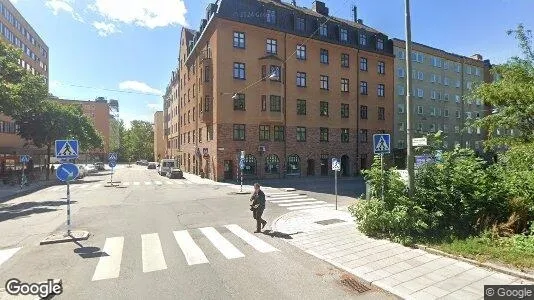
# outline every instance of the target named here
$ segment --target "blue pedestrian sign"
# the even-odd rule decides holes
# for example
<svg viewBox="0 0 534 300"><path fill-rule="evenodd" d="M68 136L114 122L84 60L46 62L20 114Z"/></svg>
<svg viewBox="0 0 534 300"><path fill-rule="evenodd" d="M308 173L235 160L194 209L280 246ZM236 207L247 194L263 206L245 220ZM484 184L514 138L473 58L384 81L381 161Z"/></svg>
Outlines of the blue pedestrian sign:
<svg viewBox="0 0 534 300"><path fill-rule="evenodd" d="M109 153L108 160L111 161L117 161L118 157L117 153Z"/></svg>
<svg viewBox="0 0 534 300"><path fill-rule="evenodd" d="M27 155L21 155L20 158L20 162L24 164L28 163L30 159L31 158Z"/></svg>
<svg viewBox="0 0 534 300"><path fill-rule="evenodd" d="M245 162L243 157L241 160L240 158L240 164L239 162L240 168L242 171L245 167Z"/></svg>
<svg viewBox="0 0 534 300"><path fill-rule="evenodd" d="M113 160L110 160L108 163L109 167L114 168L117 164L117 162Z"/></svg>
<svg viewBox="0 0 534 300"><path fill-rule="evenodd" d="M391 139L390 138L390 134L374 134L373 137L373 144L374 154L389 154L391 150L390 143Z"/></svg>
<svg viewBox="0 0 534 300"><path fill-rule="evenodd" d="M71 181L77 178L79 174L79 170L77 166L75 164L69 163L64 163L59 166L56 171L56 177L61 181Z"/></svg>
<svg viewBox="0 0 534 300"><path fill-rule="evenodd" d="M78 158L79 150L78 144L78 140L56 140L55 143L55 150L56 158L61 159L65 159Z"/></svg>
<svg viewBox="0 0 534 300"><path fill-rule="evenodd" d="M335 171L340 171L341 169L340 165L340 161L336 158L332 158L332 170Z"/></svg>

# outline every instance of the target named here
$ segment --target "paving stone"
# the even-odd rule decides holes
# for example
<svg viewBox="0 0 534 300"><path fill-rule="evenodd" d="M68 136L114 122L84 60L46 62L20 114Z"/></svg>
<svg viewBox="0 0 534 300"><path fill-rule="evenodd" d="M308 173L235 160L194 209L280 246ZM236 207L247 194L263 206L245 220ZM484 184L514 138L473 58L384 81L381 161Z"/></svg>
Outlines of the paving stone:
<svg viewBox="0 0 534 300"><path fill-rule="evenodd" d="M430 300L437 299L438 297L433 295L429 293L427 293L423 291L419 291L415 293L410 295L411 300L412 299L423 300Z"/></svg>
<svg viewBox="0 0 534 300"><path fill-rule="evenodd" d="M376 270L371 267L367 266L361 266L353 269L350 271L358 276L375 271Z"/></svg>
<svg viewBox="0 0 534 300"><path fill-rule="evenodd" d="M450 291L455 291L460 289L470 284L470 282L466 282L465 279L460 278L456 277L452 277L440 282L436 283L435 286L442 289Z"/></svg>
<svg viewBox="0 0 534 300"><path fill-rule="evenodd" d="M451 292L437 287L435 285L431 285L421 290L423 292L430 294L435 297L442 297L450 293Z"/></svg>
<svg viewBox="0 0 534 300"><path fill-rule="evenodd" d="M452 299L465 300L478 299L482 296L483 298L483 291L480 291L480 293L473 293L463 290L458 290L454 292L443 297L443 299L449 299L454 300Z"/></svg>
<svg viewBox="0 0 534 300"><path fill-rule="evenodd" d="M392 275L392 274L386 271L382 270L375 270L377 271L370 272L362 275L361 277L365 280L369 282L373 282L381 279L386 278Z"/></svg>
<svg viewBox="0 0 534 300"><path fill-rule="evenodd" d="M421 277L417 277L410 280L399 284L399 285L407 288L416 292L424 289L435 284L435 281L433 281L427 278Z"/></svg>

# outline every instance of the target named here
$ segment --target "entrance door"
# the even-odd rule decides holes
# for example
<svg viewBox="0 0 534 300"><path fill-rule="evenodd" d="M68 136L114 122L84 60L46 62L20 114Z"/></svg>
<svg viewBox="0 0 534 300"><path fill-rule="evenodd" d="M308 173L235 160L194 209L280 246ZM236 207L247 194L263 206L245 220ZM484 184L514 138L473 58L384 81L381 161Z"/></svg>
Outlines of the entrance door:
<svg viewBox="0 0 534 300"><path fill-rule="evenodd" d="M229 180L233 179L233 162L230 160L225 160L224 163L224 178L225 180Z"/></svg>
<svg viewBox="0 0 534 300"><path fill-rule="evenodd" d="M341 158L341 176L350 176L349 164L350 162L349 158L347 155L343 155Z"/></svg>
<svg viewBox="0 0 534 300"><path fill-rule="evenodd" d="M322 158L321 159L321 176L328 176L328 159Z"/></svg>
<svg viewBox="0 0 534 300"><path fill-rule="evenodd" d="M313 159L308 159L307 162L307 176L314 176L315 174L315 163Z"/></svg>

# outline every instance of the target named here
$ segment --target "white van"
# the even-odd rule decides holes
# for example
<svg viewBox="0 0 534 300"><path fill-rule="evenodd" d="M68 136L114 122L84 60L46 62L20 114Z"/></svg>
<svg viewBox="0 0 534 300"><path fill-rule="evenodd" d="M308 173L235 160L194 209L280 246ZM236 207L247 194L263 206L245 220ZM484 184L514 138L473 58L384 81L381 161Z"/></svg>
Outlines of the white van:
<svg viewBox="0 0 534 300"><path fill-rule="evenodd" d="M171 169L176 167L176 163L174 159L162 159L159 164L158 173L163 176L166 176L167 172L171 171Z"/></svg>

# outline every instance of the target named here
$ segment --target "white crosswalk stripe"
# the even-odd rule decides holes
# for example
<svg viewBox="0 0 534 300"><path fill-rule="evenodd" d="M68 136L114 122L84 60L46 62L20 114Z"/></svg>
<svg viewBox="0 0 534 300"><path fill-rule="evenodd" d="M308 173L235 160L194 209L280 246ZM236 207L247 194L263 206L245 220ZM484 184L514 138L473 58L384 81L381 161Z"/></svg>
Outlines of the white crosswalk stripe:
<svg viewBox="0 0 534 300"><path fill-rule="evenodd" d="M18 248L2 249L0 251L0 266L18 252L21 248L22 247L16 247Z"/></svg>
<svg viewBox="0 0 534 300"><path fill-rule="evenodd" d="M129 186L130 184L130 182L123 182L122 185L125 186Z"/></svg>
<svg viewBox="0 0 534 300"><path fill-rule="evenodd" d="M166 184L169 185L173 185L173 182L171 181L166 181Z"/></svg>
<svg viewBox="0 0 534 300"><path fill-rule="evenodd" d="M194 241L190 235L187 230L183 230L179 231L173 231L174 236L186 259L188 265L203 264L209 262L205 255L199 247Z"/></svg>
<svg viewBox="0 0 534 300"><path fill-rule="evenodd" d="M124 237L115 237L111 238L107 238L102 251L107 255L101 256L95 270L92 280L93 281L114 278L118 277L120 273L120 268L122 257L123 248L124 242Z"/></svg>
<svg viewBox="0 0 534 300"><path fill-rule="evenodd" d="M101 184L94 184L95 185L91 186L91 189L94 189L99 187L103 185Z"/></svg>
<svg viewBox="0 0 534 300"><path fill-rule="evenodd" d="M225 225L230 231L239 237L254 248L260 252L264 253L276 251L280 251L279 250L255 236L248 232L242 228L235 224Z"/></svg>
<svg viewBox="0 0 534 300"><path fill-rule="evenodd" d="M317 205L301 206L292 207L289 207L286 209L291 210L297 210L312 209L321 208L332 207L336 206L333 204L321 204Z"/></svg>
<svg viewBox="0 0 534 300"><path fill-rule="evenodd" d="M289 193L285 192L287 193L271 193L267 194L267 197L271 197L288 196L297 196L301 194L297 193Z"/></svg>
<svg viewBox="0 0 534 300"><path fill-rule="evenodd" d="M232 259L242 257L245 255L241 252L233 245L218 232L215 228L211 227L206 227L204 228L200 228L200 230L210 241L227 259Z"/></svg>
<svg viewBox="0 0 534 300"><path fill-rule="evenodd" d="M302 202L286 203L278 204L279 206L284 207L299 206L303 205L307 205L324 204L328 202L322 201L309 201L307 202Z"/></svg>
<svg viewBox="0 0 534 300"><path fill-rule="evenodd" d="M135 187L136 186L139 186L140 184L140 182L134 182Z"/></svg>
<svg viewBox="0 0 534 300"><path fill-rule="evenodd" d="M300 199L296 199L282 200L269 201L269 202L277 204L282 203L286 203L299 202L308 201L317 200L314 198L304 198Z"/></svg>
<svg viewBox="0 0 534 300"><path fill-rule="evenodd" d="M151 234L145 234L141 235L142 241L142 252L143 272L150 272L167 269L167 267L164 256L159 236L156 232Z"/></svg>
<svg viewBox="0 0 534 300"><path fill-rule="evenodd" d="M148 185L152 185L152 182L148 181L147 181L143 184Z"/></svg>
<svg viewBox="0 0 534 300"><path fill-rule="evenodd" d="M304 195L298 195L300 196L295 196L281 197L267 198L269 201L274 200L280 200L297 199L308 198L308 196Z"/></svg>
<svg viewBox="0 0 534 300"><path fill-rule="evenodd" d="M157 185L162 185L162 182L160 181L155 181L154 183Z"/></svg>

